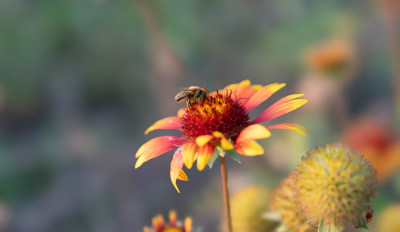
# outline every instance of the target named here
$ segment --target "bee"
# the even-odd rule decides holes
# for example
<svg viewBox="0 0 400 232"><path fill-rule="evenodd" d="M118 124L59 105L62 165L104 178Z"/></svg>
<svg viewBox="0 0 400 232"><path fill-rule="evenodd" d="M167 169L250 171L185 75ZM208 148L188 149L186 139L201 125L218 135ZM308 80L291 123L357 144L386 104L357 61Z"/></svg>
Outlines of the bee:
<svg viewBox="0 0 400 232"><path fill-rule="evenodd" d="M186 101L188 106L197 101L197 99L204 101L207 97L208 92L207 89L204 89L197 86L190 86L190 87L179 92L174 98L175 102L180 103Z"/></svg>

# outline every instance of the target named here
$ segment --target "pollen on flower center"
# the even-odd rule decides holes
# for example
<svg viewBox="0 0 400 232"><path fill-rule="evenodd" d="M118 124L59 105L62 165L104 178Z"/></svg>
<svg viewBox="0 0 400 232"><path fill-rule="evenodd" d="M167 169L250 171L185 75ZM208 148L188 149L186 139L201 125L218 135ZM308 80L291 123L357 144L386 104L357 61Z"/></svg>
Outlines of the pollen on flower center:
<svg viewBox="0 0 400 232"><path fill-rule="evenodd" d="M245 108L236 97L232 96L232 92L227 92L226 94L222 94L217 91L216 93L207 95L209 96L203 101L193 103L186 109L186 113L181 117L182 123L180 129L181 133L188 141L192 141L201 135L210 135L215 131L222 132L226 137L234 140L243 129L249 125L249 115Z"/></svg>

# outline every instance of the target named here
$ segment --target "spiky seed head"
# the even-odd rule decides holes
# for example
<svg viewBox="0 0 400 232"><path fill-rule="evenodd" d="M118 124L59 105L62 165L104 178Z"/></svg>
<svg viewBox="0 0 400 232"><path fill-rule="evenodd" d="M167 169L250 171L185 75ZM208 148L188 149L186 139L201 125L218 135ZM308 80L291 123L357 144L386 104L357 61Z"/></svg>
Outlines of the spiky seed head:
<svg viewBox="0 0 400 232"><path fill-rule="evenodd" d="M363 224L367 213L371 211L372 207L372 201L377 197L377 183L376 172L362 154L346 145L338 143L324 146L318 147L308 152L306 156L302 158L296 169L291 175L292 186L294 191L294 196L305 216L313 225L317 226L323 220L325 225L332 225L339 228L343 228L344 223L348 222L354 225Z"/></svg>
<svg viewBox="0 0 400 232"><path fill-rule="evenodd" d="M268 221L263 218L263 214L268 211L270 205L271 195L269 190L262 187L254 186L250 186L233 195L231 199L231 212L233 231L259 232L260 231L272 231L277 226L277 222Z"/></svg>
<svg viewBox="0 0 400 232"><path fill-rule="evenodd" d="M291 232L316 232L317 230L316 228L307 222L307 220L303 214L297 203L294 199L294 193L292 189L291 183L289 178L285 178L281 183L280 187L275 191L275 194L273 199L271 209L280 213L281 219L283 223L286 228L290 229Z"/></svg>

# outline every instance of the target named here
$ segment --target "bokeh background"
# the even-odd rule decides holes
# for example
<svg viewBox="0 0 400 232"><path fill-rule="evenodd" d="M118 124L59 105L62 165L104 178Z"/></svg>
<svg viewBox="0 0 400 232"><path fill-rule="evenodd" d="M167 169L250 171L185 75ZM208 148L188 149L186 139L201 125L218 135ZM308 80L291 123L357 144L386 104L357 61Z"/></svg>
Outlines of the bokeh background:
<svg viewBox="0 0 400 232"><path fill-rule="evenodd" d="M242 157L242 165L228 159L229 185L232 195L249 185L263 186L271 193L295 167L301 156L317 145L343 141L362 151L379 170L380 187L370 231L383 232L377 229L377 216L388 206L400 202L399 143L400 110L399 1L393 0L323 0L242 0L238 1L222 0L119 0L42 0L38 1L2 0L0 5L0 224L3 231L28 232L75 232L142 231L143 226L151 224L151 218L159 213L166 215L170 209L177 209L180 220L191 215L194 227L201 227L204 232L219 231L222 212L220 173L218 165L200 172L194 169L187 171L190 181L178 183L182 194L177 193L170 181L169 172L172 152L150 161L134 171L135 153L140 146L154 136L178 133L171 131L155 131L146 136L142 133L154 122L166 116L173 116L182 105L174 103L173 98L181 87L206 84L211 91L249 78L254 84L287 83L285 87L255 111L253 116L281 97L295 93L304 93L309 103L297 110L274 121L298 123L309 130L306 137L291 131L273 131L272 137L262 141L267 154L257 157Z"/></svg>

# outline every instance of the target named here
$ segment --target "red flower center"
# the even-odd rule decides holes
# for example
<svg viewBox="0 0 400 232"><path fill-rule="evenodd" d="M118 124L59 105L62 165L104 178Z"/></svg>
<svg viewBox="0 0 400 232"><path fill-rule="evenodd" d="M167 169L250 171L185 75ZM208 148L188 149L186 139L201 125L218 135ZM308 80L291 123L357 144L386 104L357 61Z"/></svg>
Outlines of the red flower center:
<svg viewBox="0 0 400 232"><path fill-rule="evenodd" d="M217 89L216 93L210 93L205 100L193 103L186 109L186 113L181 118L182 121L180 130L182 135L189 141L194 141L199 135L210 135L215 131L221 132L228 138L235 140L239 133L250 124L248 113L242 104L237 99L232 97L232 92L228 92L224 95L219 93Z"/></svg>

